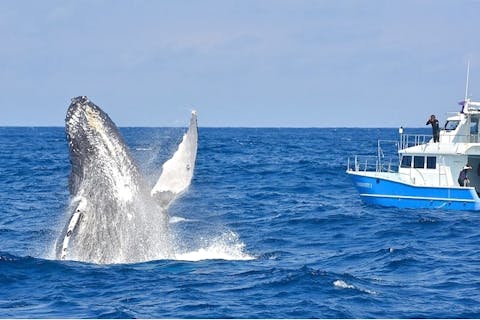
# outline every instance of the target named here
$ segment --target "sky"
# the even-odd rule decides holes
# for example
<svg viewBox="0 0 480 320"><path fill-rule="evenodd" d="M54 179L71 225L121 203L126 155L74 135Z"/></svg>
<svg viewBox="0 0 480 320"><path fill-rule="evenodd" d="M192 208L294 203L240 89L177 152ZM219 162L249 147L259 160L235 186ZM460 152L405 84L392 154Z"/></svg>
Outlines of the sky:
<svg viewBox="0 0 480 320"><path fill-rule="evenodd" d="M172 1L60 0L27 1L1 0L0 5L0 126L62 126L71 97L85 95L107 112L118 126L142 126L155 127L186 126L192 109L197 110L200 127L423 127L430 114L436 114L443 124L447 112L460 110L457 102L464 99L467 63L471 62L469 96L480 101L480 23L478 17L480 1L450 0L355 1L265 0Z"/></svg>

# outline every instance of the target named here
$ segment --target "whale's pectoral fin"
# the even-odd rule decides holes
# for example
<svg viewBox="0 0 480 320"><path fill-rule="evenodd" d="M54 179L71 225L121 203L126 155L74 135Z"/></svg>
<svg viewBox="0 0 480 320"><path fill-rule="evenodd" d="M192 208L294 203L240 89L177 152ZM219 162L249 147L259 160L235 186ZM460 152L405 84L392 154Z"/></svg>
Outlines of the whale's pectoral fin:
<svg viewBox="0 0 480 320"><path fill-rule="evenodd" d="M86 206L86 199L82 197L77 198L72 201L72 206L74 210L71 217L62 234L63 236L58 240L56 248L57 254L57 258L61 260L65 260L67 255L71 239L73 238L75 230L76 231L81 220Z"/></svg>
<svg viewBox="0 0 480 320"><path fill-rule="evenodd" d="M151 195L160 202L162 206L167 207L174 199L185 191L189 186L193 176L198 145L198 138L197 115L195 111L193 111L191 116L189 128L171 159L170 159L164 163L162 173L159 179L151 192Z"/></svg>

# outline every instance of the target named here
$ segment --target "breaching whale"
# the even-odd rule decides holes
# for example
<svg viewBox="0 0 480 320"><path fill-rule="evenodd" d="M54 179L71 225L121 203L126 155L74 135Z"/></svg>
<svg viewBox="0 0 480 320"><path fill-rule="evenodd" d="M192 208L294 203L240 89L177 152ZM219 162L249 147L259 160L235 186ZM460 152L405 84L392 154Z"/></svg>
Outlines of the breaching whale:
<svg viewBox="0 0 480 320"><path fill-rule="evenodd" d="M166 211L171 202L188 188L192 178L196 159L198 135L196 112L192 112L189 128L173 157L164 164L162 173L155 187L151 189L135 163L117 127L105 112L84 96L73 98L68 109L65 122L66 135L69 147L71 170L69 181L69 189L71 197L68 213L70 217L56 243L56 258L99 263L126 263L171 258L172 250L168 229L168 217Z"/></svg>

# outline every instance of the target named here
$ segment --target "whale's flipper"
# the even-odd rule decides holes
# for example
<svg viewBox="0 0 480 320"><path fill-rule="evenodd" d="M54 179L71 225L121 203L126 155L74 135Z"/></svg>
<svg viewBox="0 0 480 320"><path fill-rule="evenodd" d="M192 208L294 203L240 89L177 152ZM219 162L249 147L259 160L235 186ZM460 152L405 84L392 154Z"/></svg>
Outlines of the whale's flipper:
<svg viewBox="0 0 480 320"><path fill-rule="evenodd" d="M73 206L73 212L71 217L63 232L64 236L63 239L59 239L57 243L57 255L60 260L65 260L67 255L72 238L74 238L74 233L78 228L78 226L83 216L86 206L86 199L80 196L72 200L71 208Z"/></svg>
<svg viewBox="0 0 480 320"><path fill-rule="evenodd" d="M159 179L151 192L152 196L161 202L164 207L168 206L173 200L184 192L189 186L193 175L197 151L198 138L197 115L195 111L192 111L189 128L178 148L170 160L164 163L162 173Z"/></svg>

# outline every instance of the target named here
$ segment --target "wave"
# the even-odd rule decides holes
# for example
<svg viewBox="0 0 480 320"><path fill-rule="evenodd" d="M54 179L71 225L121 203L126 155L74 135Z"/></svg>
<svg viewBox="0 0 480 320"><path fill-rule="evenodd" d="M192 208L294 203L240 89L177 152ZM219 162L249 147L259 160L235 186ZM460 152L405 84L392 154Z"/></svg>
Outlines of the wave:
<svg viewBox="0 0 480 320"><path fill-rule="evenodd" d="M374 291L367 289L360 288L354 285L348 283L343 280L336 280L333 282L333 286L340 289L347 289L356 290L363 293L369 293L367 294L377 295L378 293Z"/></svg>
<svg viewBox="0 0 480 320"><path fill-rule="evenodd" d="M18 261L24 258L14 255L4 252L0 252L0 263L7 262L11 262Z"/></svg>

